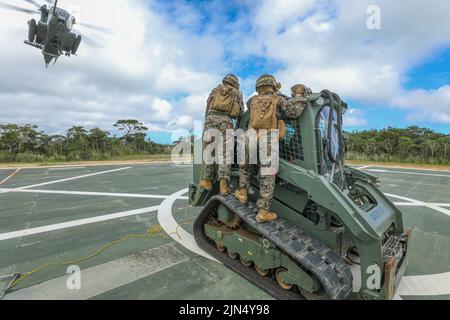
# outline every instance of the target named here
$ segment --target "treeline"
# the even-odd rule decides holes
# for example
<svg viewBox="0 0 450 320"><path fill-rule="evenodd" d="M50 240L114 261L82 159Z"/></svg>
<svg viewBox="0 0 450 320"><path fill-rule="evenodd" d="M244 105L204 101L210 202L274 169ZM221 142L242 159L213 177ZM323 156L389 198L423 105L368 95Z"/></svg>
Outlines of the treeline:
<svg viewBox="0 0 450 320"><path fill-rule="evenodd" d="M137 120L119 120L113 126L123 133L121 137L112 136L109 132L99 128L95 128L88 130L81 126L74 126L66 131L66 135L51 135L39 130L37 126L12 124L0 125L0 162L29 162L74 161L107 160L136 155L149 155L170 154L171 146L156 143L147 138L147 128Z"/></svg>
<svg viewBox="0 0 450 320"><path fill-rule="evenodd" d="M0 125L0 162L41 162L107 160L138 156L170 154L173 146L155 143L148 138L146 133L147 129L139 120L119 120L113 126L122 133L120 137L112 136L109 132L99 128L95 128L88 130L81 126L74 126L66 131L66 135L51 135L39 130L37 126L12 124ZM381 130L370 130L349 132L345 133L347 150L346 159L351 160L432 164L450 164L450 136L438 133L430 129L411 126L403 129L389 127Z"/></svg>
<svg viewBox="0 0 450 320"><path fill-rule="evenodd" d="M368 130L349 133L345 133L347 146L347 160L362 160L386 162L398 162L428 164L450 164L450 135L441 134L427 128L421 128L417 126L412 126L402 129L389 127L381 130Z"/></svg>

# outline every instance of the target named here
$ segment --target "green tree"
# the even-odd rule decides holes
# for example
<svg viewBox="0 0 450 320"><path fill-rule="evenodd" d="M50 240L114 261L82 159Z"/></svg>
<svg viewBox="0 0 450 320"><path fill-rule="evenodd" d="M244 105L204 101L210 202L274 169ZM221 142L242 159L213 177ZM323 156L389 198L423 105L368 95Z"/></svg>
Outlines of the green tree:
<svg viewBox="0 0 450 320"><path fill-rule="evenodd" d="M99 128L94 128L89 131L89 133L88 140L92 149L99 153L102 152L107 152L109 132L103 130Z"/></svg>
<svg viewBox="0 0 450 320"><path fill-rule="evenodd" d="M126 119L122 120L118 120L114 125L114 127L118 128L118 130L123 132L123 136L122 138L125 143L129 143L131 139L129 138L134 134L143 132L148 130L148 128L143 125L144 124L139 121L134 119Z"/></svg>

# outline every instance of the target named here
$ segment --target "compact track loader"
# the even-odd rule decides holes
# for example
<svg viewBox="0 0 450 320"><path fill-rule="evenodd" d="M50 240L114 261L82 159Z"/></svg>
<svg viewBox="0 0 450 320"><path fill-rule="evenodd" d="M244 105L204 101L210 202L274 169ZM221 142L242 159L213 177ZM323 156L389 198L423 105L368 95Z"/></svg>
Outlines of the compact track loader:
<svg viewBox="0 0 450 320"><path fill-rule="evenodd" d="M197 187L204 165L194 165L193 182L188 190L191 206L203 207L194 225L194 234L197 244L205 251L248 280L278 299L393 299L408 262L408 246L411 233L404 229L401 213L377 186L379 182L377 177L345 165L345 146L342 128L342 118L348 106L335 94L325 89L321 94L312 94L300 119L286 120L286 137L280 144L280 166L272 209L280 216L276 222L257 223L255 217L257 210L255 203L259 193L259 178L256 171L253 176L249 205L243 205L232 195L220 196L217 182L211 192ZM239 166L234 164L231 185L233 191L238 187ZM239 121L239 127L244 130L248 128L249 116L248 111ZM203 152L198 146L194 152Z"/></svg>

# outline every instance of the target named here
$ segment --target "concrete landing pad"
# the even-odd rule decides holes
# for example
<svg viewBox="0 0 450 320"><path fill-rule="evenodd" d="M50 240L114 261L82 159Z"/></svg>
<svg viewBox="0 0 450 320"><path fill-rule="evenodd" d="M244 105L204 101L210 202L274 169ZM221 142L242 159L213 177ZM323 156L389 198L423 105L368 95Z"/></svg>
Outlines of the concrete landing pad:
<svg viewBox="0 0 450 320"><path fill-rule="evenodd" d="M67 273L68 265L52 265L37 272L25 279L3 299L272 299L268 295L205 254L196 246L192 236L192 223L198 213L198 209L187 209L186 187L191 180L192 167L166 164L160 165L140 164L142 165L20 169L0 169L0 276L28 272L48 263L75 260L88 256L109 243L131 234L145 234L150 226L161 225L163 229L149 237L135 237L116 244L88 259L73 264L81 269L81 290L68 290L66 284L71 275ZM404 215L405 227L413 229L413 235L410 262L399 291L399 299L450 299L450 172L372 167L361 167L365 170L380 177L382 182L381 188L397 205ZM0 291L9 280L0 280Z"/></svg>

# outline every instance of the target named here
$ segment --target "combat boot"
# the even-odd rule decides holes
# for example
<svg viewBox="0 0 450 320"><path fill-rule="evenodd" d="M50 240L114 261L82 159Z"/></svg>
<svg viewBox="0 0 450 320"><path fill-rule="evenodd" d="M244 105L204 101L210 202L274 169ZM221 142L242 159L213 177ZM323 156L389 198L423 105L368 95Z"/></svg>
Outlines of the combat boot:
<svg viewBox="0 0 450 320"><path fill-rule="evenodd" d="M230 193L229 185L227 180L225 179L220 179L220 194L222 195L226 195Z"/></svg>
<svg viewBox="0 0 450 320"><path fill-rule="evenodd" d="M257 216L256 215L256 219L259 223L270 222L276 221L278 217L276 213L270 212L268 210L264 209L260 209L260 210Z"/></svg>
<svg viewBox="0 0 450 320"><path fill-rule="evenodd" d="M204 189L208 191L211 191L213 186L212 183L212 181L207 179L203 179L205 180L201 180L199 184L199 187Z"/></svg>
<svg viewBox="0 0 450 320"><path fill-rule="evenodd" d="M248 189L244 188L240 188L240 189L236 191L234 195L238 199L241 204L247 204L248 202Z"/></svg>

